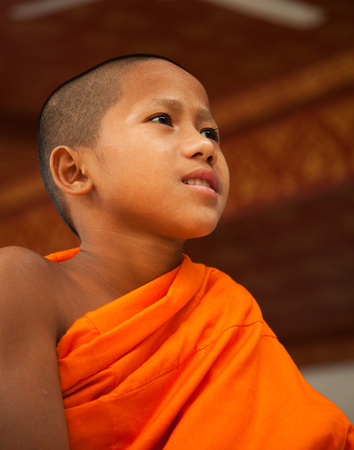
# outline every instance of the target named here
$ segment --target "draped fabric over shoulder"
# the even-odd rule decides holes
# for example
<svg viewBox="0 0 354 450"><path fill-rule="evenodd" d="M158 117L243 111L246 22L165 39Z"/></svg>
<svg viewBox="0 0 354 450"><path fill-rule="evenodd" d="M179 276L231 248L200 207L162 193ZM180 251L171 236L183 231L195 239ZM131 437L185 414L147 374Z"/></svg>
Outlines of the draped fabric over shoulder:
<svg viewBox="0 0 354 450"><path fill-rule="evenodd" d="M311 388L303 378L287 353L263 319L257 303L247 291L222 272L193 262L185 255L179 267L157 279L77 320L60 341L57 348L64 404L68 427L71 449L188 449L208 450L253 449L271 450L284 448L301 450L354 448L354 429L339 409ZM59 262L75 255L77 250L49 256L51 260Z"/></svg>

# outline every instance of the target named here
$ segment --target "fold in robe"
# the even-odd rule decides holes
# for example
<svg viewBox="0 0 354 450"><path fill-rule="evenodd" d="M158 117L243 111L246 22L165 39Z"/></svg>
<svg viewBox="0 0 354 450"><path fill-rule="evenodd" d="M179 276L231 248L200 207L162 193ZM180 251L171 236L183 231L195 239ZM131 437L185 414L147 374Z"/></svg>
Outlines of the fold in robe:
<svg viewBox="0 0 354 450"><path fill-rule="evenodd" d="M92 312L77 320L62 338L57 347L60 374L71 449L181 449L205 450L256 449L267 450L290 449L305 450L354 448L354 428L338 408L313 389L303 378L287 353L263 319L258 305L249 293L225 274L215 269L193 263L185 256L178 268ZM73 256L77 251L50 255L49 259L59 262Z"/></svg>

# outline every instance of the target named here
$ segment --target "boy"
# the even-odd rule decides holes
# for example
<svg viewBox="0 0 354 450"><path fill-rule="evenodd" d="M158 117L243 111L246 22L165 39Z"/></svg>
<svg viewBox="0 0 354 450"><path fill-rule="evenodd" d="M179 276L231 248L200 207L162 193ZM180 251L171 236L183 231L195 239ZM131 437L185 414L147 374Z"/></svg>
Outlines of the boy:
<svg viewBox="0 0 354 450"><path fill-rule="evenodd" d="M81 248L51 255L46 259L24 249L15 248L2 250L0 269L2 286L0 341L1 351L1 448L16 449L156 449L315 449L354 448L353 428L343 414L304 381L289 357L263 319L256 303L246 291L221 272L192 262L183 253L183 241L209 234L214 230L225 206L229 185L228 169L220 149L218 131L203 87L193 76L171 61L156 56L134 55L109 61L70 81L53 93L42 110L39 127L39 147L41 170L46 187L64 220L81 239Z"/></svg>

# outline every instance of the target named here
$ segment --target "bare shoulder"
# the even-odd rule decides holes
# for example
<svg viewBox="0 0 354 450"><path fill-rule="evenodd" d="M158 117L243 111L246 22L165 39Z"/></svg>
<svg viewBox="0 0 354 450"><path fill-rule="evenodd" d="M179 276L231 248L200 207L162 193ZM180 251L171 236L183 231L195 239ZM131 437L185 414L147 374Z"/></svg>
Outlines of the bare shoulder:
<svg viewBox="0 0 354 450"><path fill-rule="evenodd" d="M0 448L67 448L67 436L56 354L56 336L58 332L58 322L55 302L50 299L50 289L53 278L50 262L33 252L19 247L9 247L0 250L0 394L2 399L0 409L0 421L2 425L2 431L0 435Z"/></svg>
<svg viewBox="0 0 354 450"><path fill-rule="evenodd" d="M52 327L53 336L55 336L56 330L56 318L55 301L52 301L48 295L54 274L52 272L49 261L37 254L27 249L19 247L8 247L0 249L0 282L1 286L0 297L0 322L1 330L4 332L12 320L16 320L16 322L19 326L12 332L24 332L32 326L39 332L43 332L46 327L49 335Z"/></svg>
<svg viewBox="0 0 354 450"><path fill-rule="evenodd" d="M39 264L46 259L29 249L17 246L10 246L6 247L0 248L0 263L2 267L5 267L4 264L9 262L11 265L18 266L22 262L25 264L31 263Z"/></svg>
<svg viewBox="0 0 354 450"><path fill-rule="evenodd" d="M30 250L20 247L6 247L0 249L0 279L3 287L9 291L22 291L28 295L31 293L26 289L30 287L36 291L50 281L46 278L50 273L50 264L45 258Z"/></svg>
<svg viewBox="0 0 354 450"><path fill-rule="evenodd" d="M22 247L13 246L6 247L0 248L0 270L5 273L7 269L8 271L16 270L22 266L26 267L27 266L35 265L39 265L45 262L45 258L30 250Z"/></svg>

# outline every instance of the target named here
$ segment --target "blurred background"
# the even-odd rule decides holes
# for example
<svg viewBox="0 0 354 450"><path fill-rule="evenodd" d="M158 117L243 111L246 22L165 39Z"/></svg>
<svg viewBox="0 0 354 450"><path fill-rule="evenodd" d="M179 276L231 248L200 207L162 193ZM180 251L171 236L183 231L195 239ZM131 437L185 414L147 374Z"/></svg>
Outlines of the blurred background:
<svg viewBox="0 0 354 450"><path fill-rule="evenodd" d="M223 150L230 167L232 182L230 197L225 214L217 230L209 237L187 243L186 252L195 260L220 268L246 287L256 297L266 319L310 382L339 405L350 418L354 420L354 85L354 3L347 0L216 0L212 1L144 0L1 0L0 12L0 246L21 245L44 254L78 245L77 240L65 226L48 198L40 179L36 151L36 123L41 106L52 90L67 79L106 59L129 53L156 53L173 59L188 69L203 83L209 93L212 109L221 130Z"/></svg>

